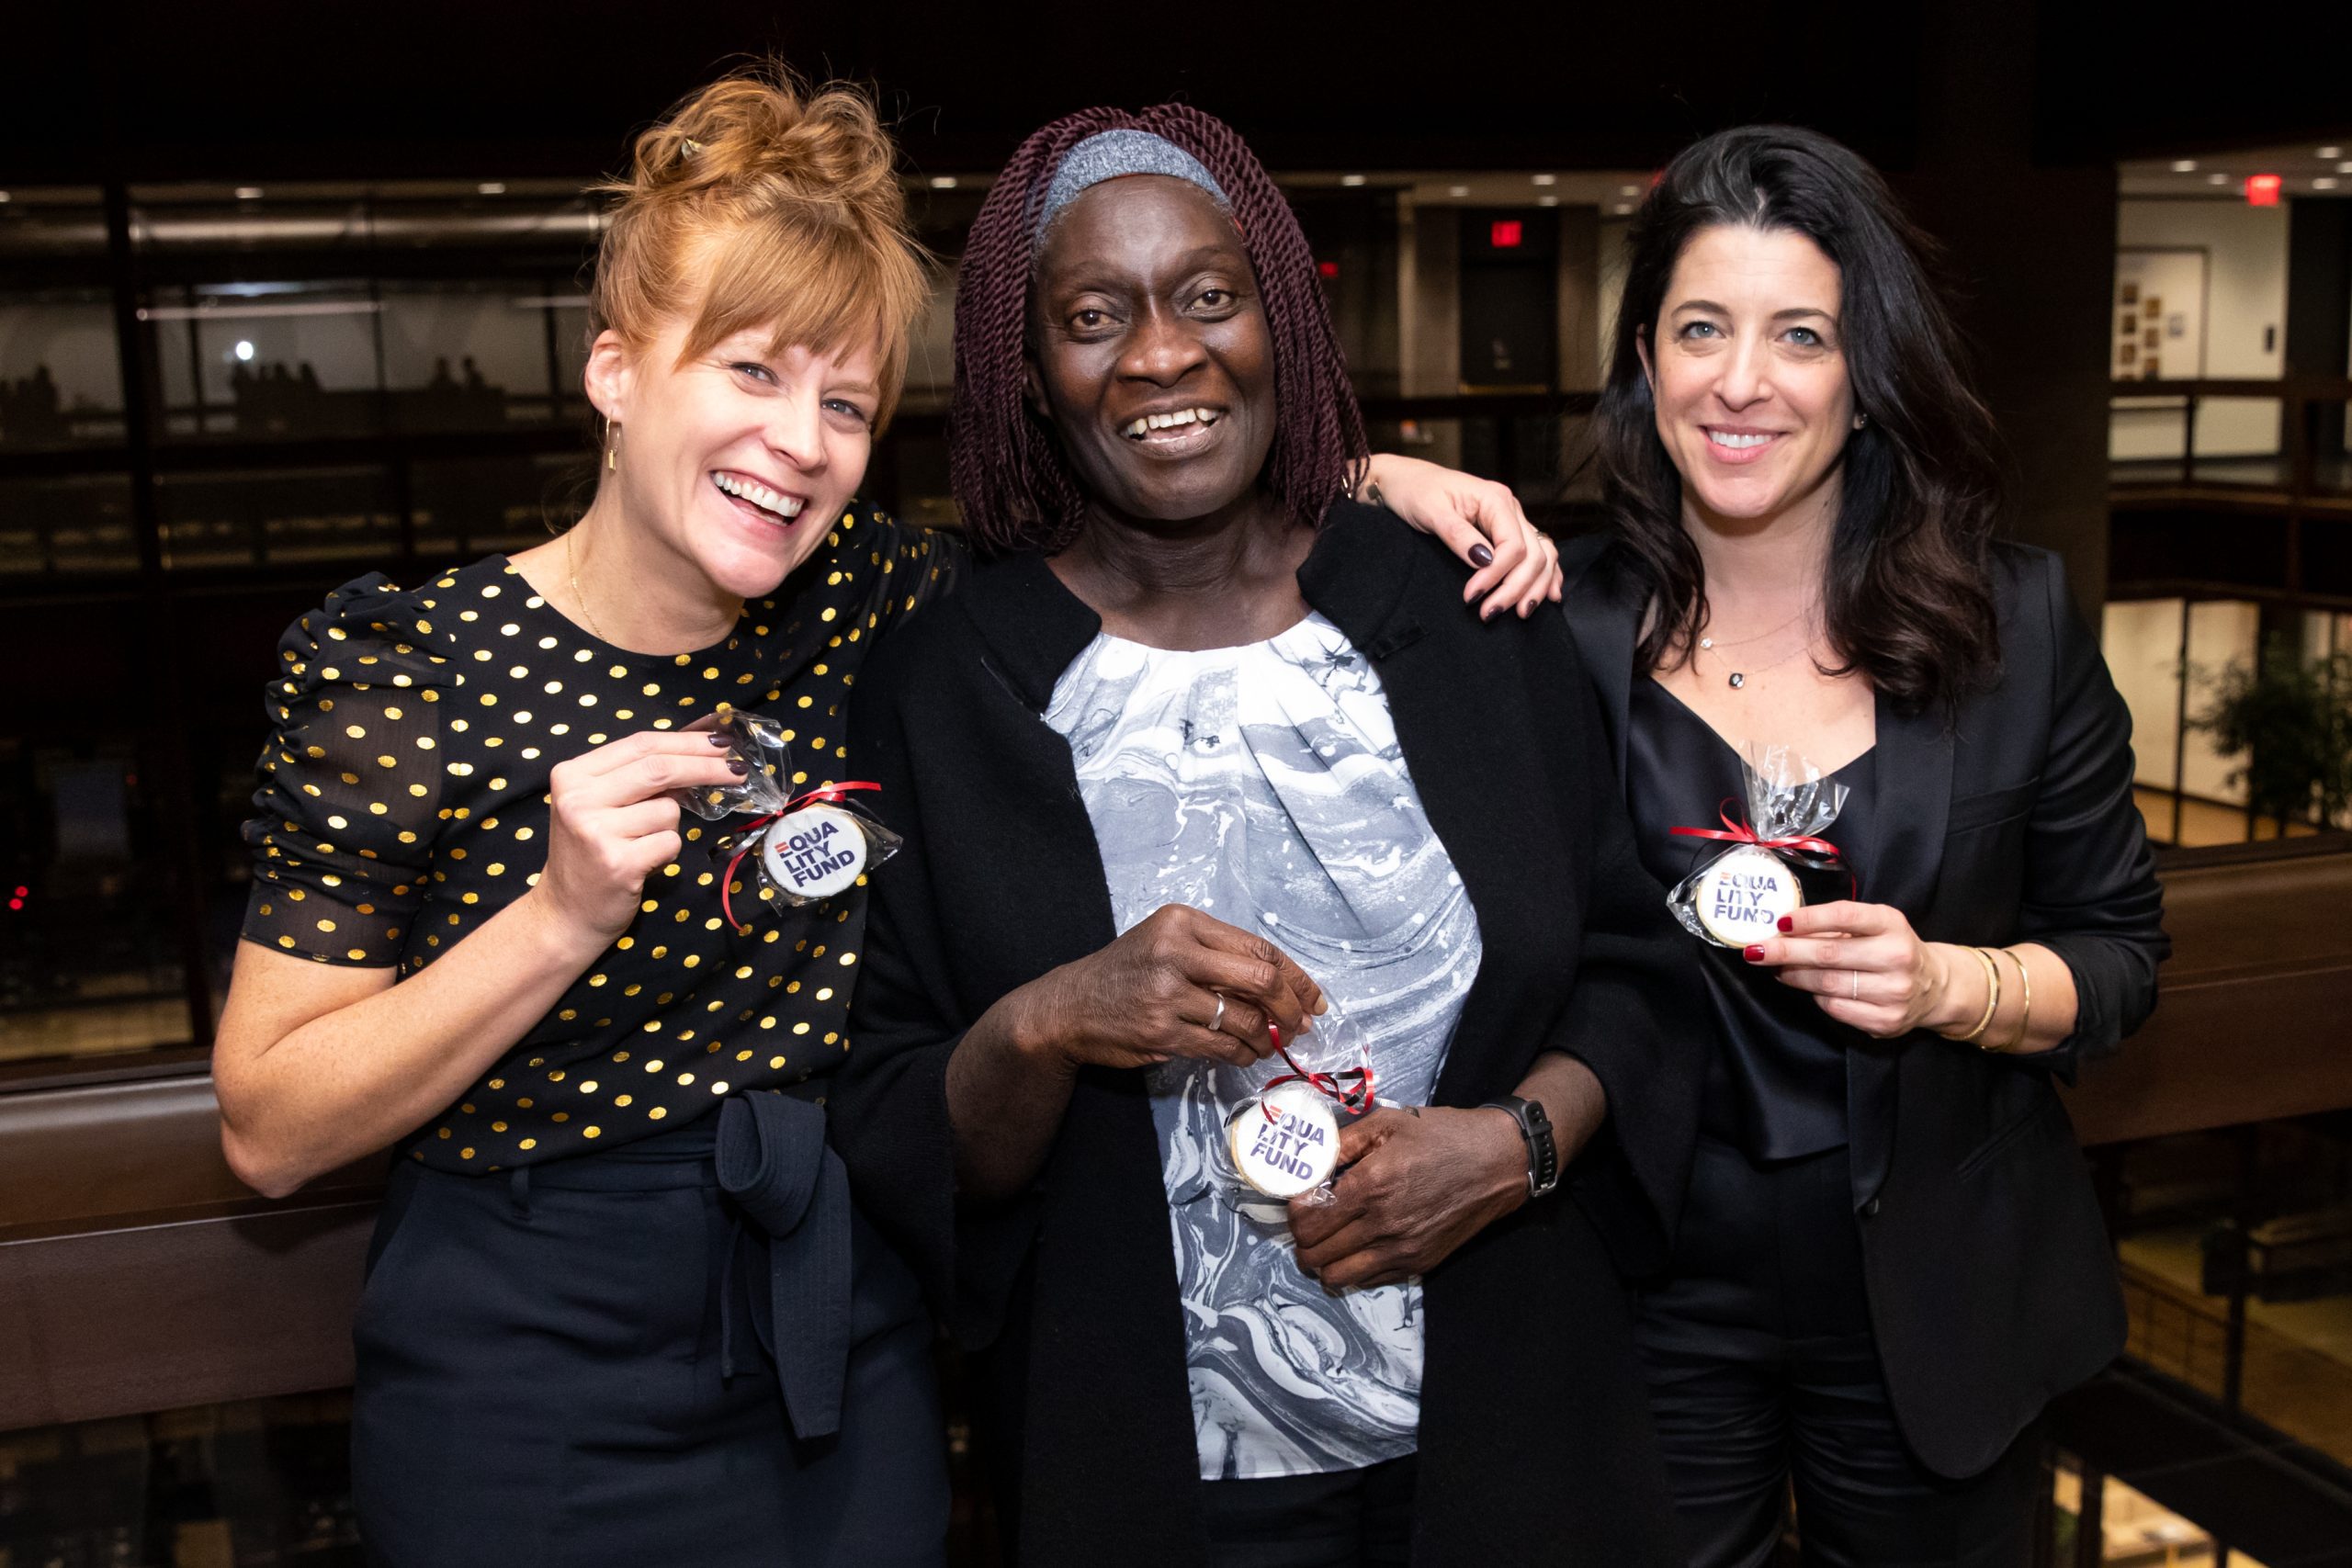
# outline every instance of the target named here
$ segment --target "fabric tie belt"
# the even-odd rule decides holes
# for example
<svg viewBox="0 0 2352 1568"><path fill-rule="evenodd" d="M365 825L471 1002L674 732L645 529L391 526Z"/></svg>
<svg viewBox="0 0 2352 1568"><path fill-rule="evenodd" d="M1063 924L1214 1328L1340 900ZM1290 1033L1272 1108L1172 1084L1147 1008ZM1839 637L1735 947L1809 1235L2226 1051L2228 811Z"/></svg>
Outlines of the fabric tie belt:
<svg viewBox="0 0 2352 1568"><path fill-rule="evenodd" d="M757 1343L773 1359L796 1438L805 1440L838 1433L852 1328L852 1213L846 1169L826 1141L826 1113L820 1106L781 1093L754 1091L731 1099L720 1111L714 1160L718 1187L735 1203L740 1218L728 1247L720 1285L721 1377L734 1378L737 1302L734 1281L736 1258L748 1239L742 1228L746 1220L766 1237L769 1256L768 1292L749 1291Z"/></svg>

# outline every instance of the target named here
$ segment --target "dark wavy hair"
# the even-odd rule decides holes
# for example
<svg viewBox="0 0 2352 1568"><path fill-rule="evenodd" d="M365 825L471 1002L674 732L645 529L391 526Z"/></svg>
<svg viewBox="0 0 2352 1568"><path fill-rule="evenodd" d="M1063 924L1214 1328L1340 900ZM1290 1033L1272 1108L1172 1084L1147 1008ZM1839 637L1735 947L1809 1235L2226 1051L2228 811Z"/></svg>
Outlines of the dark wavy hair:
<svg viewBox="0 0 2352 1568"><path fill-rule="evenodd" d="M954 332L954 388L948 423L952 490L966 526L984 548L999 551L1060 551L1076 539L1086 504L1051 427L1028 406L1023 387L1037 218L1052 176L1072 146L1103 130L1132 128L1159 135L1198 158L1226 192L1257 283L1272 337L1276 379L1276 431L1261 482L1299 520L1316 525L1332 502L1352 491L1369 453L1363 423L1307 242L1286 201L1237 132L1222 121L1187 106L1163 103L1134 113L1098 107L1053 122L1025 139L998 178L973 222L959 270Z"/></svg>
<svg viewBox="0 0 2352 1568"><path fill-rule="evenodd" d="M1863 672L1905 710L1952 709L1998 670L1998 646L1989 552L2002 492L1993 420L1969 387L1957 331L1930 278L1934 243L1905 219L1883 180L1858 156L1832 140L1801 129L1760 125L1720 132L1686 148L1663 172L1630 225L1625 283L1597 424L1602 498L1652 611L1636 655L1645 669L1684 658L1709 623L1702 559L1682 523L1680 478L1657 432L1654 397L1638 352L1645 333L1653 341L1670 276L1686 247L1700 231L1726 224L1792 231L1807 237L1838 266L1842 276L1841 333L1856 406L1868 422L1848 438L1823 598L1826 636L1840 664L1826 673Z"/></svg>

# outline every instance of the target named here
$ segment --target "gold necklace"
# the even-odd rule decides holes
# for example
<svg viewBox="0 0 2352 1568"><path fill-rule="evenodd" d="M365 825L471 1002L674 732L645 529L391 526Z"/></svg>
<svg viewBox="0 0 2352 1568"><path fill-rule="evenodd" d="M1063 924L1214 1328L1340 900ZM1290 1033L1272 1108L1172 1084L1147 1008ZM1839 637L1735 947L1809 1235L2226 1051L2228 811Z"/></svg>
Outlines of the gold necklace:
<svg viewBox="0 0 2352 1568"><path fill-rule="evenodd" d="M607 641L590 611L577 574L575 540L576 524L572 529L568 529L564 535L568 574L575 602L589 630L601 641Z"/></svg>

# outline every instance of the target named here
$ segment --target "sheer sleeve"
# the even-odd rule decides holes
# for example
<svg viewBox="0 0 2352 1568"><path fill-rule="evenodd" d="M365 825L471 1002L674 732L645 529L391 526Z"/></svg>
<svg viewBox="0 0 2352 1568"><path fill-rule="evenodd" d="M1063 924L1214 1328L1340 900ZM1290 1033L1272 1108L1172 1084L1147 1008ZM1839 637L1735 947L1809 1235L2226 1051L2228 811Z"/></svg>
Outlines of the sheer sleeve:
<svg viewBox="0 0 2352 1568"><path fill-rule="evenodd" d="M259 759L254 816L243 829L254 863L254 881L242 935L248 941L324 963L376 967L396 966L430 871L443 789L441 700L461 682L419 599L372 575L347 584L289 626L278 644L280 671L265 694L273 731Z"/></svg>
<svg viewBox="0 0 2352 1568"><path fill-rule="evenodd" d="M861 606L864 633L877 637L950 591L969 564L969 550L961 533L905 524L862 501L854 503L844 526L845 539L835 558L851 560L857 569L869 572L868 588Z"/></svg>

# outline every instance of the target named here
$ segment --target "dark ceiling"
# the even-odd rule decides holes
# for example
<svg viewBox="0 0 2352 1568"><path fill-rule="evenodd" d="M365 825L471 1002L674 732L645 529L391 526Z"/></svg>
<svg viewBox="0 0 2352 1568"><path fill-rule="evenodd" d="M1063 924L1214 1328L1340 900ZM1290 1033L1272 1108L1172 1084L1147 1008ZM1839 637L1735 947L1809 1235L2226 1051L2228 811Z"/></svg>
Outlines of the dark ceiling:
<svg viewBox="0 0 2352 1568"><path fill-rule="evenodd" d="M1081 106L1182 97L1235 120L1277 167L1641 167L1703 130L1751 119L1797 119L1840 136L1895 169L1914 152L1923 85L1950 63L1922 39L1954 36L1898 0L1800 5L1517 3L1404 6L776 3L474 0L218 0L174 5L57 2L15 8L0 68L0 181L570 175L616 164L629 131L733 58L774 50L807 72L857 75L881 86L918 168L986 169L1043 119ZM1996 10L2024 21L2010 36L2031 38L2035 145L2045 158L2093 161L2342 130L2352 123L2335 48L2296 49L2297 28L2262 27L2263 0L2205 8L2176 25L2161 6L2118 9L2046 0L1940 0L1968 17Z"/></svg>

